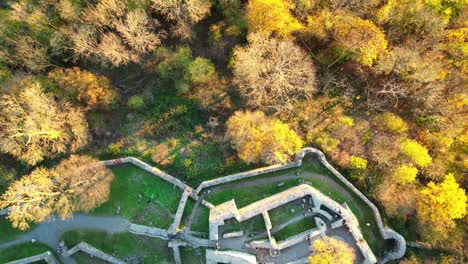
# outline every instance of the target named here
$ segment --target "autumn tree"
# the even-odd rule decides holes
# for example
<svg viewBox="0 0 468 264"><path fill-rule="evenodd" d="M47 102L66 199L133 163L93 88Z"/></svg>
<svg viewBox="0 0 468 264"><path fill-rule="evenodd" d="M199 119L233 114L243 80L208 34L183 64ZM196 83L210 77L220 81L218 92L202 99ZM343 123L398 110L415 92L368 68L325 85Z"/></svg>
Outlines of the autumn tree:
<svg viewBox="0 0 468 264"><path fill-rule="evenodd" d="M109 63L114 66L126 65L130 62L138 62L140 55L148 53L153 50L160 44L161 40L164 36L164 30L160 29L160 24L149 15L147 11L141 8L130 9L128 1L110 0L100 0L93 4L88 4L82 13L81 23L71 28L66 30L65 34L70 38L73 44L72 49L77 55L86 58L103 59L102 63Z"/></svg>
<svg viewBox="0 0 468 264"><path fill-rule="evenodd" d="M445 78L445 71L441 60L442 54L432 51L425 52L420 50L423 48L413 43L397 47L386 54L380 57L375 66L374 69L377 73L389 75L389 74L393 73L399 76L404 80L413 81L417 81L425 83L432 82Z"/></svg>
<svg viewBox="0 0 468 264"><path fill-rule="evenodd" d="M326 236L326 237L314 241L312 250L312 254L309 258L309 264L328 264L333 263L350 264L354 263L356 257L353 249L345 242L341 240Z"/></svg>
<svg viewBox="0 0 468 264"><path fill-rule="evenodd" d="M425 237L439 241L447 238L448 231L455 227L454 219L459 219L466 215L467 199L465 192L459 185L452 174L447 174L442 182L438 184L431 181L425 188L421 190L417 205L417 214L420 225L424 232Z"/></svg>
<svg viewBox="0 0 468 264"><path fill-rule="evenodd" d="M302 26L296 18L290 13L295 9L295 5L290 0L250 0L247 5L247 19L249 31L254 32L263 31L269 33L273 33L282 38L290 38L293 32L302 28Z"/></svg>
<svg viewBox="0 0 468 264"><path fill-rule="evenodd" d="M390 34L400 36L408 36L412 35L427 36L437 36L441 34L443 29L447 24L452 13L451 11L446 12L442 11L442 2L451 2L449 1L400 0L393 0L382 6L377 15L377 19L382 23L388 24L390 29ZM431 3L436 4L431 7ZM456 3L460 1L452 1Z"/></svg>
<svg viewBox="0 0 468 264"><path fill-rule="evenodd" d="M398 183L403 184L407 184L412 182L415 181L418 171L419 170L411 165L409 165L403 164L395 169L392 174L392 178Z"/></svg>
<svg viewBox="0 0 468 264"><path fill-rule="evenodd" d="M254 163L263 162L267 164L284 163L302 147L302 142L295 132L282 122L273 118L265 116L263 112L259 111L251 112L242 112L238 111L233 114L227 122L227 128L226 135L234 147L238 152L239 157L247 163Z"/></svg>
<svg viewBox="0 0 468 264"><path fill-rule="evenodd" d="M383 30L378 27L369 20L359 18L343 11L339 11L332 13L323 11L314 16L309 17L307 26L304 31L306 37L314 37L326 43L330 43L337 54L339 54L335 62L347 57L365 66L371 66L376 58L385 52L387 47L387 42Z"/></svg>
<svg viewBox="0 0 468 264"><path fill-rule="evenodd" d="M190 39L192 37L191 30L191 26L205 18L210 12L211 4L210 0L151 0L152 6L153 9L164 16L166 19L175 23L171 30L174 35L179 36L186 39Z"/></svg>
<svg viewBox="0 0 468 264"><path fill-rule="evenodd" d="M388 132L396 134L403 134L407 132L408 130L408 126L406 122L400 117L390 112L385 112L375 117L374 122L377 128L386 132Z"/></svg>
<svg viewBox="0 0 468 264"><path fill-rule="evenodd" d="M66 97L70 97L86 106L89 109L105 108L110 106L115 103L118 97L117 91L111 84L109 79L101 75L96 75L91 72L76 67L68 69L58 68L48 73L48 77L60 85L61 91Z"/></svg>
<svg viewBox="0 0 468 264"><path fill-rule="evenodd" d="M58 102L46 95L43 91L40 83L32 80L24 80L18 84L20 92L7 94L0 97L0 149L3 153L7 153L31 165L60 153L72 152L77 150L87 144L87 124L83 113L80 109L72 107L65 103Z"/></svg>
<svg viewBox="0 0 468 264"><path fill-rule="evenodd" d="M374 196L378 199L385 209L385 212L390 215L399 216L414 215L416 208L416 203L418 199L419 190L416 184L409 184L403 185L397 182L391 177L387 177L374 190Z"/></svg>
<svg viewBox="0 0 468 264"><path fill-rule="evenodd" d="M246 47L239 47L235 49L233 57L234 63L233 62L234 81L238 86L241 94L249 107L265 110L285 111L292 109L292 104L301 99L310 98L315 91L315 68L311 59L303 50L291 41L285 41L268 37L268 35L263 33L256 33L249 35L248 39L249 43Z"/></svg>
<svg viewBox="0 0 468 264"><path fill-rule="evenodd" d="M423 146L416 141L410 139L406 139L400 143L400 148L403 153L407 156L417 165L421 167L427 167L432 161L432 157L428 154L428 150Z"/></svg>
<svg viewBox="0 0 468 264"><path fill-rule="evenodd" d="M73 211L83 211L87 212L106 201L110 192L110 184L113 178L112 172L95 159L87 156L76 156L72 155L69 159L64 160L52 169L48 169L41 167L37 168L30 174L14 182L0 198L0 208L10 208L10 212L7 217L12 223L13 227L23 230L28 229L30 221L38 223L44 220L49 216L53 214L57 214L63 218L70 218Z"/></svg>

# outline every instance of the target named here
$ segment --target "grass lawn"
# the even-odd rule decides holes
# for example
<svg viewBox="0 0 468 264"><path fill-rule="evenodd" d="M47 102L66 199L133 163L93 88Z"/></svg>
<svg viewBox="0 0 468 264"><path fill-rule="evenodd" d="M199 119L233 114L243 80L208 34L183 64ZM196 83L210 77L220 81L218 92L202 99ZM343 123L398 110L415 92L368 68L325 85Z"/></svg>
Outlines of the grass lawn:
<svg viewBox="0 0 468 264"><path fill-rule="evenodd" d="M29 231L30 230L34 229L35 225L30 223L31 228L27 231L23 231L13 228L10 221L8 220L3 216L1 216L0 219L0 243L12 240L16 237L25 233Z"/></svg>
<svg viewBox="0 0 468 264"><path fill-rule="evenodd" d="M73 255L73 259L75 260L77 264L107 264L109 263L105 261L97 258L96 257L92 257L86 253L79 251Z"/></svg>
<svg viewBox="0 0 468 264"><path fill-rule="evenodd" d="M311 229L316 228L316 224L314 219L310 217L309 217L289 225L275 233L273 235L277 241L282 241L290 237Z"/></svg>
<svg viewBox="0 0 468 264"><path fill-rule="evenodd" d="M194 219L191 227L191 231L204 232L208 233L209 231L209 212L210 212L208 208L201 204L198 207L196 215ZM187 202L181 222L181 225L186 225L186 221L188 221L196 202L193 199L189 198Z"/></svg>
<svg viewBox="0 0 468 264"><path fill-rule="evenodd" d="M24 243L20 244L6 248L0 250L0 263L4 263L24 258L44 253L45 252L51 250L48 246L38 243ZM47 263L44 261L39 262L33 262L36 263Z"/></svg>
<svg viewBox="0 0 468 264"><path fill-rule="evenodd" d="M304 211L304 210L301 206L301 199L289 203L279 207L273 209L269 211L268 212L271 222L273 226L274 227L287 221L298 213ZM292 208L294 211L294 213L291 213Z"/></svg>
<svg viewBox="0 0 468 264"><path fill-rule="evenodd" d="M226 223L223 227L223 233L235 232L241 230L245 233L243 234L252 233L261 233L266 232L265 224L262 215L258 215L250 219L240 222L234 219L230 219L226 221Z"/></svg>
<svg viewBox="0 0 468 264"><path fill-rule="evenodd" d="M150 173L132 165L121 165L111 168L115 176L112 184L110 197L108 201L101 206L92 211L92 214L103 215L115 215L117 207L120 207L122 215L131 221L138 224L149 225L162 228L168 228L172 222L175 213L182 193L180 189Z"/></svg>
<svg viewBox="0 0 468 264"><path fill-rule="evenodd" d="M172 249L168 248L166 241L156 238L152 238L136 235L129 233L123 233L111 235L103 232L87 231L73 231L69 232L66 232L63 236L67 246L70 248L83 241L109 254L115 254L115 256L123 260L125 258L140 258L144 264L163 263L173 263L173 254Z"/></svg>
<svg viewBox="0 0 468 264"><path fill-rule="evenodd" d="M205 248L200 248L184 247L180 247L181 258L183 264L187 263L194 264L202 264L206 263L206 255Z"/></svg>
<svg viewBox="0 0 468 264"><path fill-rule="evenodd" d="M261 185L246 187L239 187L211 193L205 196L205 199L215 205L218 205L227 201L234 199L238 208L241 208L250 204L257 201L295 186L299 184L297 179L290 180L284 181L284 185L278 187L278 183L273 183Z"/></svg>

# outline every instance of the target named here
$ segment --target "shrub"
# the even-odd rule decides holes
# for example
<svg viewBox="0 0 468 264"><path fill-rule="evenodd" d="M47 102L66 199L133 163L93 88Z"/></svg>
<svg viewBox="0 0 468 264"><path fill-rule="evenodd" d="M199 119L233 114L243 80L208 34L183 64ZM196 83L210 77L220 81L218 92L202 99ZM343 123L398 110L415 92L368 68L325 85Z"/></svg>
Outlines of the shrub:
<svg viewBox="0 0 468 264"><path fill-rule="evenodd" d="M349 164L348 167L352 169L359 170L365 170L367 167L367 160L357 156L352 155L349 160Z"/></svg>
<svg viewBox="0 0 468 264"><path fill-rule="evenodd" d="M214 66L211 62L210 60L204 58L198 57L196 59L189 64L186 73L185 79L190 81L195 84L201 84L206 83L215 78L216 76L216 71Z"/></svg>
<svg viewBox="0 0 468 264"><path fill-rule="evenodd" d="M130 98L127 103L128 107L133 110L140 110L144 108L145 107L145 103L143 97L144 96L139 95L135 95Z"/></svg>

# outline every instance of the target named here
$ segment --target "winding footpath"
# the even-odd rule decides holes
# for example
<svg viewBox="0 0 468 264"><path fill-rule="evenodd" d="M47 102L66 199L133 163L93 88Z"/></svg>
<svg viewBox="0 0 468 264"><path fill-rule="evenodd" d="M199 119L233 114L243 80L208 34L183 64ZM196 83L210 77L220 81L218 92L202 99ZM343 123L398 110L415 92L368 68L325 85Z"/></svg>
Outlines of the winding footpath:
<svg viewBox="0 0 468 264"><path fill-rule="evenodd" d="M29 242L33 239L48 246L57 253L57 249L62 236L65 232L73 230L90 230L103 231L111 234L123 232L127 231L130 223L127 219L116 216L95 216L80 214L74 214L72 218L63 220L59 218L55 217L48 221L45 221L41 223L28 233L21 235L14 240L5 243L0 245L0 249L23 243ZM61 261L65 264L71 264L76 263L69 257L64 257L59 254L56 254L60 256Z"/></svg>

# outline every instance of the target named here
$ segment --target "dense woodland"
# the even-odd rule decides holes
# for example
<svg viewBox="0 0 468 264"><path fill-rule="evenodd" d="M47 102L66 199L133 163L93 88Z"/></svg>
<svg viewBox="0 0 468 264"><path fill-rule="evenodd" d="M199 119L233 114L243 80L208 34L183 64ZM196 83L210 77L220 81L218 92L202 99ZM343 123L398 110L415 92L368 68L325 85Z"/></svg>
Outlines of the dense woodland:
<svg viewBox="0 0 468 264"><path fill-rule="evenodd" d="M468 5L466 0L90 0L9 0L0 2L0 193L0 208L15 207L9 218L14 226L24 230L54 212L66 217L74 211L87 211L106 200L112 175L104 168L86 167L99 159L134 156L167 170L194 186L203 180L268 164L285 163L303 146L317 146L362 191L380 207L387 224L405 236L406 240L423 242L428 250L408 250L407 257L400 263L466 263L468 256L467 176L468 152L467 110L468 30L465 11Z"/></svg>

